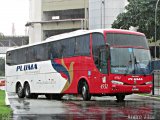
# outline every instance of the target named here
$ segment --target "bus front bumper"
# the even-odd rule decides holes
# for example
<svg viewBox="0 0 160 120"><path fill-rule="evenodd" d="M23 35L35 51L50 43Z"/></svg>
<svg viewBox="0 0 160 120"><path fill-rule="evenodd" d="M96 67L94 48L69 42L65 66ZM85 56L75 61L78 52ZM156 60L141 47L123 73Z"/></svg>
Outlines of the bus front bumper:
<svg viewBox="0 0 160 120"><path fill-rule="evenodd" d="M111 88L111 93L150 93L152 89L152 84L148 85L112 85Z"/></svg>

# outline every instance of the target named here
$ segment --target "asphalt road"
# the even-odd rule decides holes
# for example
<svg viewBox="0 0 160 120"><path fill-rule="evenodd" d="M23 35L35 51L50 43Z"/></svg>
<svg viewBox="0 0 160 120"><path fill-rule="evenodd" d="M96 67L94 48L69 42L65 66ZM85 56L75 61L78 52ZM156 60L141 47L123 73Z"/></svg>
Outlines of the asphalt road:
<svg viewBox="0 0 160 120"><path fill-rule="evenodd" d="M131 95L127 96L124 102L119 103L117 102L115 97L92 97L92 101L81 101L83 100L79 97L69 96L64 96L62 100L61 101L53 100L46 100L44 96L40 96L40 98L36 100L30 99L18 99L17 95L11 94L10 93L9 98L13 111L14 109L13 118L15 120L85 120L83 119L90 120L138 120L136 119L143 120L148 120L152 119L153 120L157 119L156 120L160 119L160 100L156 100L141 96L137 95Z"/></svg>

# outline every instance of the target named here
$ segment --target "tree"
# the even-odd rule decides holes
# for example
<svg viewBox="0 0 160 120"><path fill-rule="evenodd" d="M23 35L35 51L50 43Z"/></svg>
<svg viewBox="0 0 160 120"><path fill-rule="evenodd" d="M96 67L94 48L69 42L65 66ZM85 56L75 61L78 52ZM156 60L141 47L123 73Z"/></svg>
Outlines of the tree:
<svg viewBox="0 0 160 120"><path fill-rule="evenodd" d="M129 4L125 7L126 11L127 12L120 13L117 18L112 25L112 28L118 28L125 29L129 29L130 26L139 27L138 30L140 32L144 32L148 39L149 38L154 38L155 29L155 12L156 4L157 0L128 0ZM157 33L160 33L160 9L157 9ZM157 39L160 39L160 34L157 34ZM158 6L160 7L160 2Z"/></svg>

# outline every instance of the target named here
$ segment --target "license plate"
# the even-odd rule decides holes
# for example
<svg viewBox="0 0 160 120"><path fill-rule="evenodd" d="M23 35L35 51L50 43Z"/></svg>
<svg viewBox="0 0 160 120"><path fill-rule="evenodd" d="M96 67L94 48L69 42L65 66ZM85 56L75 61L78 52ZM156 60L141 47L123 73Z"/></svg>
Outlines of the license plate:
<svg viewBox="0 0 160 120"><path fill-rule="evenodd" d="M139 91L139 88L133 88L132 91Z"/></svg>

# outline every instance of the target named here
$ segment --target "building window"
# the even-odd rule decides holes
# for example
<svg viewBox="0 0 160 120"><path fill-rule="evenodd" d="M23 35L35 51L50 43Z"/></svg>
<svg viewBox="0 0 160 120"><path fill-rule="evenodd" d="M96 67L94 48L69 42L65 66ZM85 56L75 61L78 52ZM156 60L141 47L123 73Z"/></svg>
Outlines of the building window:
<svg viewBox="0 0 160 120"><path fill-rule="evenodd" d="M73 19L84 18L85 16L85 9L84 8L82 9L77 9L63 10L53 11L47 12L43 12L44 14L43 13L44 17L44 20L52 20L53 16L59 16L59 19Z"/></svg>

